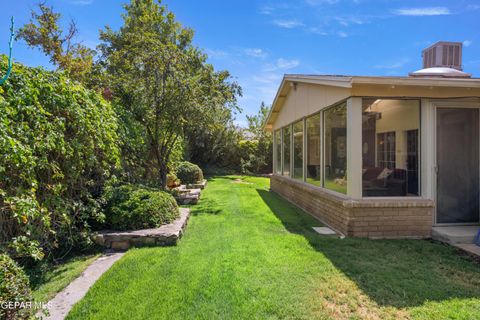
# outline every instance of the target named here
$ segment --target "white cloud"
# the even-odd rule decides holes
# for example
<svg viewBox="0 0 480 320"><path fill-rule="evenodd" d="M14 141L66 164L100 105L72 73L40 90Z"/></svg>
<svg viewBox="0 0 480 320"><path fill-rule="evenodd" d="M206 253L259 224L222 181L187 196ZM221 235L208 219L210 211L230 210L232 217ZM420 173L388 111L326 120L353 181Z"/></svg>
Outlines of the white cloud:
<svg viewBox="0 0 480 320"><path fill-rule="evenodd" d="M265 6L260 9L260 13L266 15L270 15L274 13L275 9L274 7L269 6Z"/></svg>
<svg viewBox="0 0 480 320"><path fill-rule="evenodd" d="M259 48L248 48L244 50L244 51L246 55L258 58L265 58L267 55L267 53L261 49Z"/></svg>
<svg viewBox="0 0 480 320"><path fill-rule="evenodd" d="M278 58L276 62L276 65L278 69L291 69L296 67L300 64L299 60L295 59L291 60L287 60L282 58Z"/></svg>
<svg viewBox="0 0 480 320"><path fill-rule="evenodd" d="M340 16L333 18L340 24L346 27L350 25L361 25L366 23L365 21L357 17L338 17Z"/></svg>
<svg viewBox="0 0 480 320"><path fill-rule="evenodd" d="M263 71L266 72L270 72L283 70L283 71L294 68L300 65L300 61L297 59L292 59L290 60L282 58L278 58L274 63L270 63L263 66Z"/></svg>
<svg viewBox="0 0 480 320"><path fill-rule="evenodd" d="M229 56L229 53L225 51L221 50L211 49L206 48L205 51L210 58L223 58Z"/></svg>
<svg viewBox="0 0 480 320"><path fill-rule="evenodd" d="M406 16L428 16L447 15L451 14L451 11L446 7L425 7L423 8L405 8L393 10L393 13L397 15Z"/></svg>
<svg viewBox="0 0 480 320"><path fill-rule="evenodd" d="M466 47L468 47L474 42L470 40L465 40L464 42L463 40L463 45Z"/></svg>
<svg viewBox="0 0 480 320"><path fill-rule="evenodd" d="M348 37L348 34L347 33L343 31L339 31L337 34L339 37L344 38Z"/></svg>
<svg viewBox="0 0 480 320"><path fill-rule="evenodd" d="M274 20L272 23L278 27L290 29L300 27L305 25L301 22L296 20Z"/></svg>

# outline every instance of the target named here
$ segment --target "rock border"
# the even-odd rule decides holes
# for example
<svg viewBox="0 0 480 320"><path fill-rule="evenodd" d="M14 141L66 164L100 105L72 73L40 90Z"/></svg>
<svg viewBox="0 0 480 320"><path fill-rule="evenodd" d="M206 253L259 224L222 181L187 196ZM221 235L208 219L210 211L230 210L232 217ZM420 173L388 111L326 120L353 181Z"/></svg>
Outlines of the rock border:
<svg viewBox="0 0 480 320"><path fill-rule="evenodd" d="M192 184L187 184L187 189L201 189L201 190L205 189L205 188L207 184L207 180L205 178L203 181Z"/></svg>
<svg viewBox="0 0 480 320"><path fill-rule="evenodd" d="M99 232L94 235L94 241L105 248L117 251L125 251L132 247L153 246L167 246L176 245L183 234L190 215L190 209L186 208L180 208L180 217L171 223L158 228L127 231L103 231Z"/></svg>

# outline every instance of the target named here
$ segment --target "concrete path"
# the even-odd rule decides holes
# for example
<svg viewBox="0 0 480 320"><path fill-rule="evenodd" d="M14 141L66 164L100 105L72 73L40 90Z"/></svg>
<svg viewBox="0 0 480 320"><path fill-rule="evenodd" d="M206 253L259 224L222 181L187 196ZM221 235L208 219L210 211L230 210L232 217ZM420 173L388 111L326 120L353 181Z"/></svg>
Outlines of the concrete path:
<svg viewBox="0 0 480 320"><path fill-rule="evenodd" d="M76 279L72 282L62 291L57 294L49 303L50 306L49 311L50 315L44 319L59 320L64 319L75 303L82 299L90 288L100 277L106 271L118 260L123 256L124 252L114 252L116 253L106 254L100 257L88 266L84 272Z"/></svg>

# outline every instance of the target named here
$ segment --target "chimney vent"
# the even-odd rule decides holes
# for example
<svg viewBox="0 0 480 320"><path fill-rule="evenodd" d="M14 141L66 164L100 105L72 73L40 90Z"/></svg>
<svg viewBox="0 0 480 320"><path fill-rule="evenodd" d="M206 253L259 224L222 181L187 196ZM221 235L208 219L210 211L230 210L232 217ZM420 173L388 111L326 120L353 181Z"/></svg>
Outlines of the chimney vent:
<svg viewBox="0 0 480 320"><path fill-rule="evenodd" d="M423 68L442 67L451 68L456 69L462 71L462 42L446 42L440 41L427 48L422 51L423 63Z"/></svg>

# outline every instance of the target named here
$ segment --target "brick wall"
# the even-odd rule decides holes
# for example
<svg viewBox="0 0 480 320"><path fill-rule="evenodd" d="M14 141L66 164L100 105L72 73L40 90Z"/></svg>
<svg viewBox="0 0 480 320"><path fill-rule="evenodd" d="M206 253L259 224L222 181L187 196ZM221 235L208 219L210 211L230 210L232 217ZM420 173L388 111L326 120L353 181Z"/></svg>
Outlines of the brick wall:
<svg viewBox="0 0 480 320"><path fill-rule="evenodd" d="M277 175L272 175L271 180L271 190L275 192L317 218L324 223L342 234L350 236L374 238L429 238L431 234L434 204L432 200L420 198L376 199L368 199L354 200L344 195L310 185L306 183Z"/></svg>

